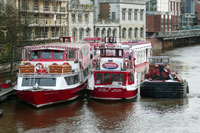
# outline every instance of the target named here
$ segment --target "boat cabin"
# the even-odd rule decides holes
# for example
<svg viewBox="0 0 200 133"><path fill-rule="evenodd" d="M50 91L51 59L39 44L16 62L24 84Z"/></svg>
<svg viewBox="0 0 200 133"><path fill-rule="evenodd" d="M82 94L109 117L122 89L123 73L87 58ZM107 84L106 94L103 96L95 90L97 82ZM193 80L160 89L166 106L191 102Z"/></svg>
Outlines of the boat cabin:
<svg viewBox="0 0 200 133"><path fill-rule="evenodd" d="M79 69L84 68L88 66L90 62L89 44L80 44L68 43L70 44L63 43L59 43L57 44L42 45L34 46L27 46L23 48L22 55L22 60L20 68L20 72L23 73L35 73L33 72L42 73L65 73L69 72L76 71Z"/></svg>

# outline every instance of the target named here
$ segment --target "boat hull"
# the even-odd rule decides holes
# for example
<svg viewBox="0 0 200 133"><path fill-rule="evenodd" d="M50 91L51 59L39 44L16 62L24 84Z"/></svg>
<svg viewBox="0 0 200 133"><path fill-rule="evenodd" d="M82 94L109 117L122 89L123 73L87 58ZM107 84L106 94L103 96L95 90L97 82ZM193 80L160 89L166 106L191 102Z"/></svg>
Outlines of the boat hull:
<svg viewBox="0 0 200 133"><path fill-rule="evenodd" d="M140 94L142 97L159 98L185 98L189 92L188 83L186 82L165 82L159 81L161 82L155 81L147 81L143 83L142 83L140 87Z"/></svg>
<svg viewBox="0 0 200 133"><path fill-rule="evenodd" d="M120 88L94 88L94 90L91 90L90 95L91 98L105 100L112 101L126 99L131 99L136 97L137 95L137 91L138 93L137 89L135 90L127 91L126 89Z"/></svg>
<svg viewBox="0 0 200 133"><path fill-rule="evenodd" d="M76 98L77 98L87 85L87 82L85 82L85 83L77 87L72 89L56 90L26 90L18 91L20 90L15 90L17 97L22 101L30 104L38 108L41 107L48 105L62 102L72 100Z"/></svg>

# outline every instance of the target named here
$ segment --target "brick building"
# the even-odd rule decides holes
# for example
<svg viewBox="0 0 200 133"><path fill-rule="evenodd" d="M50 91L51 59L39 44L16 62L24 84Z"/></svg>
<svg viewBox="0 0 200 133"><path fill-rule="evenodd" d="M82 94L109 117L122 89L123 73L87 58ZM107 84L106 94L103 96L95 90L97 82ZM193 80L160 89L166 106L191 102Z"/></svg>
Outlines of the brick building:
<svg viewBox="0 0 200 133"><path fill-rule="evenodd" d="M180 16L180 0L149 0L146 5L147 13L146 17L147 29L147 35L150 36L155 36L161 33L169 32L180 29L180 21L181 23Z"/></svg>

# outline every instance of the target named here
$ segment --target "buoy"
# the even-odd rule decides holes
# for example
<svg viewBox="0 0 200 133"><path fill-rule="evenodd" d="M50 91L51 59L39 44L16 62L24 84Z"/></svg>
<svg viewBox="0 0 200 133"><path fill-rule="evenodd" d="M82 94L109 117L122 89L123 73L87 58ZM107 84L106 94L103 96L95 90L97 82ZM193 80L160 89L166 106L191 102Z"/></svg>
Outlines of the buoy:
<svg viewBox="0 0 200 133"><path fill-rule="evenodd" d="M0 109L0 116L4 115L3 114L3 111L4 110Z"/></svg>

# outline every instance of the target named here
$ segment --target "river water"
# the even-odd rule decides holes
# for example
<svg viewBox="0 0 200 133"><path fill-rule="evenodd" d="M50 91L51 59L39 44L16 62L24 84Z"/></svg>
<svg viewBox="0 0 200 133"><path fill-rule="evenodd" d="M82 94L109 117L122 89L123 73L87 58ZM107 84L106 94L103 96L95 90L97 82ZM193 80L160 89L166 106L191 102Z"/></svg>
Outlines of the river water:
<svg viewBox="0 0 200 133"><path fill-rule="evenodd" d="M162 55L171 55L172 66L173 70L179 72L183 78L189 82L190 93L189 93L187 98L181 99L155 99L143 98L139 96L135 99L131 101L122 102L111 102L107 103L90 99L80 99L73 101L54 105L46 107L40 109L36 109L31 106L21 102L15 97L11 97L7 100L1 103L0 104L0 108L2 108L4 112L3 116L0 117L0 133L31 132L29 133L52 132L64 133L68 132L92 133L108 132L123 133L200 133L200 75L199 77L200 70L200 46L194 46L190 47L181 48L166 52Z"/></svg>

